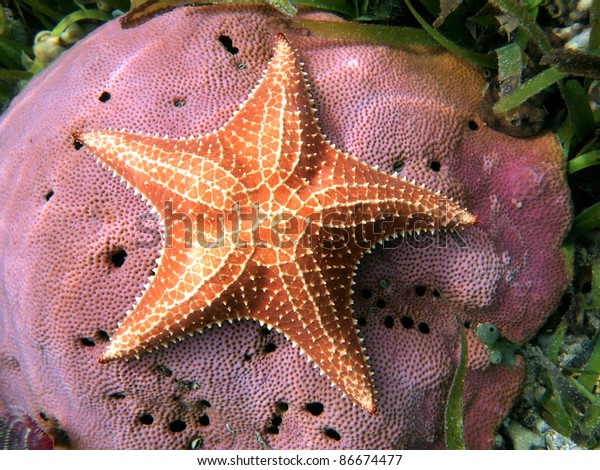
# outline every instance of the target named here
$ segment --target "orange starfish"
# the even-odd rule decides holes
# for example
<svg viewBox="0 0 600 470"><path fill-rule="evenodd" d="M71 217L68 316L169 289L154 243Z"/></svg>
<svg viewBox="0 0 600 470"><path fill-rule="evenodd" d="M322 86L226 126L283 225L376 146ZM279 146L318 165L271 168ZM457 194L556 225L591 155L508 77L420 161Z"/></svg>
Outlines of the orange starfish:
<svg viewBox="0 0 600 470"><path fill-rule="evenodd" d="M360 258L378 242L408 232L432 231L474 224L477 218L444 197L380 171L336 149L319 131L301 65L286 38L280 34L276 39L274 54L261 81L238 111L222 128L205 136L175 139L113 131L84 131L75 137L103 164L137 190L161 214L165 227L165 244L154 278L117 330L101 362L132 355L225 321L244 318L258 321L284 334L345 394L371 414L377 409L373 381L351 312L351 281Z"/></svg>

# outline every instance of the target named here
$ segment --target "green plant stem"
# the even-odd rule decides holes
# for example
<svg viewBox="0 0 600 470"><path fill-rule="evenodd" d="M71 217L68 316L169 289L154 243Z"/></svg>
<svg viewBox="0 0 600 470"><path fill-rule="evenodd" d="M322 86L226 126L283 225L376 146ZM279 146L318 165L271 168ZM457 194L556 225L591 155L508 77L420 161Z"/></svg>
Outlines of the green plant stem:
<svg viewBox="0 0 600 470"><path fill-rule="evenodd" d="M572 174L589 167L600 163L600 150L594 150L578 156L571 160L568 164L568 173Z"/></svg>
<svg viewBox="0 0 600 470"><path fill-rule="evenodd" d="M354 40L368 41L395 46L402 45L412 45L435 46L439 44L433 39L423 30L415 28L352 23L346 22L337 22L293 19L292 24L293 26L307 29L318 36Z"/></svg>
<svg viewBox="0 0 600 470"><path fill-rule="evenodd" d="M60 22L55 26L51 32L51 36L57 37L67 29L72 24L79 21L89 20L108 21L112 19L112 15L103 11L90 9L82 9L69 14L62 18Z"/></svg>
<svg viewBox="0 0 600 470"><path fill-rule="evenodd" d="M518 19L522 27L528 32L530 39L532 39L544 54L550 54L552 50L551 45L546 35L525 8L519 3L514 0L490 0L490 3L494 5L502 11Z"/></svg>
<svg viewBox="0 0 600 470"><path fill-rule="evenodd" d="M507 94L494 105L494 111L498 113L506 112L518 106L531 97L560 80L568 75L553 67L543 71L534 77L527 81L517 89Z"/></svg>
<svg viewBox="0 0 600 470"><path fill-rule="evenodd" d="M583 210L580 214L576 216L573 224L572 235L578 235L593 229L600 227L600 203L597 203Z"/></svg>
<svg viewBox="0 0 600 470"><path fill-rule="evenodd" d="M463 403L462 398L468 358L468 346L465 328L458 318L455 313L455 317L460 335L460 358L448 396L448 400L445 410L445 431L447 448L450 450L462 450L466 449L464 437Z"/></svg>
<svg viewBox="0 0 600 470"><path fill-rule="evenodd" d="M591 29L590 33L589 48L590 51L600 49L600 0L592 0L590 11L590 23Z"/></svg>
<svg viewBox="0 0 600 470"><path fill-rule="evenodd" d="M415 18L424 29L441 45L453 53L470 61L491 69L497 69L496 60L490 56L465 49L445 37L428 24L418 13L414 8L410 2L410 0L404 0L407 6Z"/></svg>
<svg viewBox="0 0 600 470"><path fill-rule="evenodd" d="M573 124L573 129L580 142L593 133L595 129L595 123L593 114L589 104L589 99L585 91L578 81L574 80L569 80L564 83L559 83L559 87L569 113L569 117Z"/></svg>

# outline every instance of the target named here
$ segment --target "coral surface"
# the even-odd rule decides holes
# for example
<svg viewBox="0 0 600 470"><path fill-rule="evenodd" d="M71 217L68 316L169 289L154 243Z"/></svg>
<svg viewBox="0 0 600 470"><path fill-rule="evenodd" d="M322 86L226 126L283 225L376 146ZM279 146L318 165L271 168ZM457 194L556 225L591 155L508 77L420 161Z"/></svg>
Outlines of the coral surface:
<svg viewBox="0 0 600 470"><path fill-rule="evenodd" d="M568 279L561 244L572 215L561 150L552 135L520 140L486 128L477 115L485 82L481 70L439 49L403 48L313 37L268 8L241 6L180 8L131 29L122 29L117 21L109 23L72 48L28 85L0 120L0 409L19 406L63 448L443 448L444 444L444 407L458 360L459 338L456 317L468 327L469 363L464 394L466 444L472 448L490 448L494 430L519 392L523 379L522 361L517 357L516 366L490 364L484 347L474 337L473 326L491 321L505 338L521 344L538 330L557 303ZM354 282L354 309L378 392L378 413L373 416L350 403L279 333L247 320L222 325L131 361L97 362L118 326L155 269L161 246L161 229L145 203L77 144L72 137L83 129L116 129L177 137L208 133L224 124L247 97L265 70L277 32L284 32L304 63L322 130L337 147L389 173L396 172L450 196L479 217L480 224L459 234L396 240L362 258Z"/></svg>

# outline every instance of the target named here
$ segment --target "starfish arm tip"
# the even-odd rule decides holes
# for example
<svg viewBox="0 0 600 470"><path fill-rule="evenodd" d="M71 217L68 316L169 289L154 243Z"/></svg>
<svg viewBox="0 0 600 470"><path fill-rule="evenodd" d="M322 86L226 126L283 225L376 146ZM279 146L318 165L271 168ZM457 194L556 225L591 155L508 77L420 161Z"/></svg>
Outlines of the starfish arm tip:
<svg viewBox="0 0 600 470"><path fill-rule="evenodd" d="M114 358L110 356L106 353L105 353L99 358L98 362L101 364L105 364L112 361Z"/></svg>
<svg viewBox="0 0 600 470"><path fill-rule="evenodd" d="M463 226L470 226L478 224L481 220L475 215L467 212L462 218L460 221L460 225Z"/></svg>

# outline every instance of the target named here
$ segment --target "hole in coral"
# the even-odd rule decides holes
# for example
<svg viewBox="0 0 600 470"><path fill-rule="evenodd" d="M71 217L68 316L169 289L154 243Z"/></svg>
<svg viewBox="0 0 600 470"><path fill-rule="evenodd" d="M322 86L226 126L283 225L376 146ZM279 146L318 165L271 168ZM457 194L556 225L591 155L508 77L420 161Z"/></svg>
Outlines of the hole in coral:
<svg viewBox="0 0 600 470"><path fill-rule="evenodd" d="M83 337L85 338L80 338L80 342L82 345L87 347L91 347L95 346L95 342L92 339Z"/></svg>
<svg viewBox="0 0 600 470"><path fill-rule="evenodd" d="M109 259L111 264L116 267L118 268L122 267L124 263L127 256L127 252L125 250L121 248L117 248L116 250L112 251L109 255Z"/></svg>
<svg viewBox="0 0 600 470"><path fill-rule="evenodd" d="M185 391L197 390L200 386L196 381L180 380L175 379L175 387L181 389Z"/></svg>
<svg viewBox="0 0 600 470"><path fill-rule="evenodd" d="M98 341L105 342L109 342L110 340L110 338L107 332L102 330L98 330L95 336Z"/></svg>
<svg viewBox="0 0 600 470"><path fill-rule="evenodd" d="M203 445L203 438L201 437L197 437L193 439L192 439L189 444L189 448L192 450L196 450L201 448Z"/></svg>
<svg viewBox="0 0 600 470"><path fill-rule="evenodd" d="M285 412L288 411L289 407L288 403L281 401L276 403L276 407L277 411L281 412Z"/></svg>
<svg viewBox="0 0 600 470"><path fill-rule="evenodd" d="M75 139L73 143L73 145L76 150L79 150L83 147L83 143Z"/></svg>
<svg viewBox="0 0 600 470"><path fill-rule="evenodd" d="M427 323L421 322L418 326L419 331L424 334L428 334L430 333L430 329Z"/></svg>
<svg viewBox="0 0 600 470"><path fill-rule="evenodd" d="M475 131L479 129L479 126L476 121L472 120L469 120L468 122L468 126L470 130Z"/></svg>
<svg viewBox="0 0 600 470"><path fill-rule="evenodd" d="M114 392L109 395L109 398L116 399L123 399L125 398L125 394L122 392Z"/></svg>
<svg viewBox="0 0 600 470"><path fill-rule="evenodd" d="M247 353L243 355L245 356L243 357L244 361L250 361L252 357L250 354Z"/></svg>
<svg viewBox="0 0 600 470"><path fill-rule="evenodd" d="M318 416L323 412L324 408L323 404L319 402L311 402L305 404L305 408L308 412L314 416Z"/></svg>
<svg viewBox="0 0 600 470"><path fill-rule="evenodd" d="M103 91L105 92L102 92L98 99L99 99L99 101L104 103L110 100L111 96L109 92Z"/></svg>
<svg viewBox="0 0 600 470"><path fill-rule="evenodd" d="M260 334L264 336L265 336L269 335L271 331L269 327L267 325L263 325L260 330Z"/></svg>
<svg viewBox="0 0 600 470"><path fill-rule="evenodd" d="M334 440L339 441L341 438L340 434L338 432L331 428L327 428L324 430L324 434L328 437Z"/></svg>
<svg viewBox="0 0 600 470"><path fill-rule="evenodd" d="M187 426L185 422L181 420L177 419L169 423L169 429L170 431L175 433L180 432L186 429Z"/></svg>
<svg viewBox="0 0 600 470"><path fill-rule="evenodd" d="M200 416L199 420L199 424L202 426L209 426L210 424L210 419L208 415L204 414L205 415Z"/></svg>
<svg viewBox="0 0 600 470"><path fill-rule="evenodd" d="M157 366L157 370L159 374L165 377L171 377L173 373L169 368L161 364L158 364Z"/></svg>
<svg viewBox="0 0 600 470"><path fill-rule="evenodd" d="M437 289L433 289L432 292L432 296L438 298L436 297L440 297L440 293Z"/></svg>
<svg viewBox="0 0 600 470"><path fill-rule="evenodd" d="M154 420L154 418L151 414L147 413L144 414L139 417L139 419L140 423L144 425L149 425L153 424Z"/></svg>
<svg viewBox="0 0 600 470"><path fill-rule="evenodd" d="M441 163L437 161L432 161L430 164L430 166L431 170L435 172L439 172L441 168Z"/></svg>
<svg viewBox="0 0 600 470"><path fill-rule="evenodd" d="M279 428L276 426L270 426L266 428L266 433L273 434L278 434L279 432Z"/></svg>
<svg viewBox="0 0 600 470"><path fill-rule="evenodd" d="M207 408L211 407L210 401L203 399L199 401L199 406L203 407L207 407Z"/></svg>
<svg viewBox="0 0 600 470"><path fill-rule="evenodd" d="M185 98L184 98L177 97L172 100L174 106L179 108L185 106L187 102Z"/></svg>
<svg viewBox="0 0 600 470"><path fill-rule="evenodd" d="M238 48L233 46L233 44L232 40L229 36L225 35L221 35L218 39L230 54L234 55L238 53L239 49Z"/></svg>
<svg viewBox="0 0 600 470"><path fill-rule="evenodd" d="M464 327L467 328L471 328L471 324L472 325L470 321L465 321L464 323Z"/></svg>
<svg viewBox="0 0 600 470"><path fill-rule="evenodd" d="M264 348L264 350L266 353L270 353L275 351L277 348L277 346L273 343L267 343Z"/></svg>
<svg viewBox="0 0 600 470"><path fill-rule="evenodd" d="M393 171L394 172L398 173L399 172L403 169L405 165L404 161L400 160L395 162L394 162L392 167Z"/></svg>
<svg viewBox="0 0 600 470"><path fill-rule="evenodd" d="M427 290L426 286L420 285L415 287L415 292L417 296L424 296Z"/></svg>
<svg viewBox="0 0 600 470"><path fill-rule="evenodd" d="M282 422L282 420L281 416L274 415L272 418L272 425L275 426L280 426Z"/></svg>
<svg viewBox="0 0 600 470"><path fill-rule="evenodd" d="M54 444L54 448L62 449L66 449L73 448L70 438L67 432L63 429L57 426L49 428L48 433L52 438Z"/></svg>
<svg viewBox="0 0 600 470"><path fill-rule="evenodd" d="M414 323L413 319L407 316L403 316L400 321L402 326L407 329L409 329L413 328L414 324Z"/></svg>
<svg viewBox="0 0 600 470"><path fill-rule="evenodd" d="M376 303L377 307L381 309L385 308L387 304L386 304L385 300L380 298L381 299L378 299Z"/></svg>
<svg viewBox="0 0 600 470"><path fill-rule="evenodd" d="M361 291L361 296L366 299L367 299L371 298L372 294L371 290L367 288L366 288Z"/></svg>
<svg viewBox="0 0 600 470"><path fill-rule="evenodd" d="M362 316L357 319L357 324L360 326L365 326L366 324L366 317Z"/></svg>
<svg viewBox="0 0 600 470"><path fill-rule="evenodd" d="M394 319L393 317L388 315L384 319L384 326L388 328L393 328L394 324Z"/></svg>
<svg viewBox="0 0 600 470"><path fill-rule="evenodd" d="M54 191L53 190L49 190L45 195L44 197L46 201L48 201L53 197L54 193Z"/></svg>
<svg viewBox="0 0 600 470"><path fill-rule="evenodd" d="M40 412L39 415L42 420L47 421L48 421L48 418L46 414L42 412Z"/></svg>

